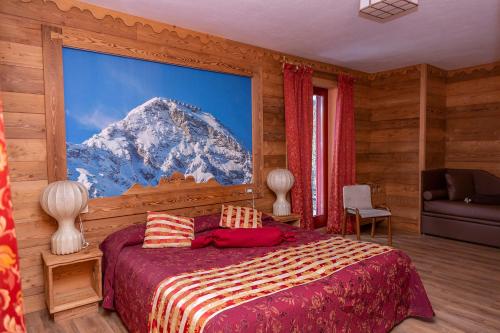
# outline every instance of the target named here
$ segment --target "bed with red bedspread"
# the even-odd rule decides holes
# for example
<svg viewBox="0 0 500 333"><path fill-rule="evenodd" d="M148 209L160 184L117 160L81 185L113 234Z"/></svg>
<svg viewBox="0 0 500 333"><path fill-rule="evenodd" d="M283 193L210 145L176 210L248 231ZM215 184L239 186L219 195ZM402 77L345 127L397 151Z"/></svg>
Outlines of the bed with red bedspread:
<svg viewBox="0 0 500 333"><path fill-rule="evenodd" d="M296 232L296 240L272 247L219 249L214 247L198 249L182 248L142 249L145 224L132 226L111 234L101 245L104 255L103 265L104 277L104 308L117 311L123 322L131 332L379 332L387 332L407 317L433 318L433 311L421 281L409 257L400 250L363 242L358 242L300 229L273 221L270 217L265 217L262 224ZM219 215L195 218L195 233L198 237L218 228Z"/></svg>

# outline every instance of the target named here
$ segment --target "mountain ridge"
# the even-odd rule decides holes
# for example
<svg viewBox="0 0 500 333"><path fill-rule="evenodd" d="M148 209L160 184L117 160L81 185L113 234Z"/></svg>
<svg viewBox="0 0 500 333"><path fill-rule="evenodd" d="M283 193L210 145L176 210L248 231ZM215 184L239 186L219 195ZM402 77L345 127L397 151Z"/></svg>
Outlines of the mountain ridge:
<svg viewBox="0 0 500 333"><path fill-rule="evenodd" d="M187 176L193 176L197 182L205 182L213 178L223 185L229 185L247 183L251 181L252 167L252 156L230 131L225 127L212 115L195 106L173 99L161 97L154 97L128 112L124 118L109 125L80 144L67 143L68 178L79 181L87 187L91 197L98 197L119 195L136 183L143 185L156 186L160 178L169 176L174 172L179 172Z"/></svg>

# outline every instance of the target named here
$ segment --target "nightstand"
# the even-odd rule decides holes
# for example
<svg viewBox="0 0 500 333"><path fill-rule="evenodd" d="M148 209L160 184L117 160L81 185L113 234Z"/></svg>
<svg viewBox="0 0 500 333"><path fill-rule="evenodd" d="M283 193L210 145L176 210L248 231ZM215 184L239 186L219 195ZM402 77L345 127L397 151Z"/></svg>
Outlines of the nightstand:
<svg viewBox="0 0 500 333"><path fill-rule="evenodd" d="M55 321L77 317L88 313L97 312L98 308L98 302L102 300L102 288L101 263L102 253L97 246L90 246L77 253L66 255L54 255L49 250L42 253L44 268L45 287L46 303L50 313L53 317Z"/></svg>
<svg viewBox="0 0 500 333"><path fill-rule="evenodd" d="M267 213L267 215L270 215L275 220L279 222L286 223L295 226L300 226L301 215L292 213L292 214L284 216L276 216L270 213Z"/></svg>

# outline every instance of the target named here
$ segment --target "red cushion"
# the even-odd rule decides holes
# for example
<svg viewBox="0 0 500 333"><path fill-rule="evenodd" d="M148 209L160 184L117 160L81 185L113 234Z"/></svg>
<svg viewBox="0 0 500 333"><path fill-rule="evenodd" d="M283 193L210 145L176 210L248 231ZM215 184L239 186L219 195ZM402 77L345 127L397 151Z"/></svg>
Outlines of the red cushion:
<svg viewBox="0 0 500 333"><path fill-rule="evenodd" d="M219 248L236 247L265 247L278 245L284 241L291 241L295 240L295 233L291 232L284 232L280 229L275 227L264 227L254 229L244 228L224 229L220 229L210 232L209 234L197 237L191 242L191 248L195 249L198 248L205 247L211 244Z"/></svg>

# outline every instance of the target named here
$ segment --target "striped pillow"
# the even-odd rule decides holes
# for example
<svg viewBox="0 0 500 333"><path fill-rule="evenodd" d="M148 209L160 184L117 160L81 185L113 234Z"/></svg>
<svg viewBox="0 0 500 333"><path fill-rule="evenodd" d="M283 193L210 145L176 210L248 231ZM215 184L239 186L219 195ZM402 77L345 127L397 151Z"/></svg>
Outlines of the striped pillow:
<svg viewBox="0 0 500 333"><path fill-rule="evenodd" d="M262 227L262 213L253 208L247 207L243 207L227 205L222 205L221 220L220 218L219 226L229 228L258 228Z"/></svg>
<svg viewBox="0 0 500 333"><path fill-rule="evenodd" d="M164 213L152 212L148 212L145 236L143 244L143 248L153 248L176 247L187 247L191 246L191 240L194 239L194 219L190 218L177 216Z"/></svg>

